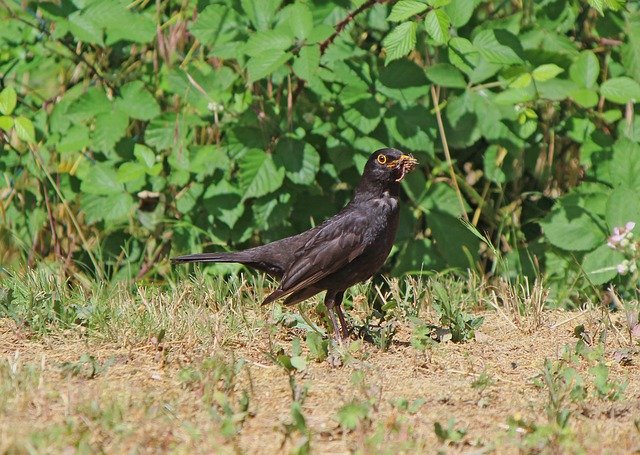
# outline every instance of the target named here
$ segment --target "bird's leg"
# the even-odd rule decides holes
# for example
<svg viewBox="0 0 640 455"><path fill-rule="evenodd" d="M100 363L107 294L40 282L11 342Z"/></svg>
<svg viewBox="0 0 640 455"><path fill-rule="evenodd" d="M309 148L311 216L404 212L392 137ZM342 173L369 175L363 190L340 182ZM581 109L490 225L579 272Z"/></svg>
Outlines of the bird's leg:
<svg viewBox="0 0 640 455"><path fill-rule="evenodd" d="M340 318L340 324L344 324L344 317L340 309L340 304L343 296L343 292L336 293L328 290L325 297L325 305L332 323L335 337L339 341L346 337L343 336L343 332L336 318L335 312L337 311Z"/></svg>
<svg viewBox="0 0 640 455"><path fill-rule="evenodd" d="M344 294L344 291L341 291L336 294L335 299L335 307L339 320L341 328L341 337L346 340L349 336L349 328L344 316L341 306Z"/></svg>

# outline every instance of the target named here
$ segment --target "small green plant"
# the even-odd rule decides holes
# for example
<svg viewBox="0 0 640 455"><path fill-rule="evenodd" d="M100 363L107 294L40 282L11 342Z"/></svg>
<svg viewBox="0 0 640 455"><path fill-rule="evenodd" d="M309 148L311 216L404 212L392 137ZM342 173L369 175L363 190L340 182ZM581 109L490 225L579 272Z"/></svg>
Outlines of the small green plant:
<svg viewBox="0 0 640 455"><path fill-rule="evenodd" d="M450 294L441 282L434 281L432 286L434 294L432 304L438 315L440 325L448 329L451 334L451 341L456 342L462 342L472 340L476 330L482 325L484 318L468 314L455 295Z"/></svg>
<svg viewBox="0 0 640 455"><path fill-rule="evenodd" d="M109 367L115 363L115 358L110 358L102 363L93 356L87 353L86 353L81 356L79 360L74 362L64 362L60 365L61 371L64 375L80 377L86 379L92 379L99 375L100 375L107 371Z"/></svg>
<svg viewBox="0 0 640 455"><path fill-rule="evenodd" d="M410 414L416 414L425 403L427 401L423 398L417 398L411 401L405 398L400 398L392 402L393 407L400 411L404 412L408 412Z"/></svg>
<svg viewBox="0 0 640 455"><path fill-rule="evenodd" d="M589 370L593 379L593 383L596 395L600 398L612 401L620 400L624 395L627 384L626 382L616 381L611 379L609 373L609 369L605 363L601 362Z"/></svg>
<svg viewBox="0 0 640 455"><path fill-rule="evenodd" d="M371 412L371 407L369 402L360 400L352 400L352 401L342 406L338 412L338 421L342 428L349 431L355 430L361 422L368 420Z"/></svg>
<svg viewBox="0 0 640 455"><path fill-rule="evenodd" d="M324 338L316 332L308 332L306 338L306 344L309 351L309 357L317 362L322 362L327 358L328 354L329 340Z"/></svg>
<svg viewBox="0 0 640 455"><path fill-rule="evenodd" d="M446 444L455 445L460 444L463 440L467 433L467 429L456 428L456 419L452 416L444 427L440 422L434 422L434 431L440 442Z"/></svg>
<svg viewBox="0 0 640 455"><path fill-rule="evenodd" d="M426 324L422 321L414 317L413 321L413 329L411 337L411 346L416 349L420 351L424 351L435 343L435 340L432 338L433 326L429 324Z"/></svg>
<svg viewBox="0 0 640 455"><path fill-rule="evenodd" d="M300 339L296 338L292 341L291 348L291 354L286 353L283 348L279 348L276 352L275 359L274 359L276 363L284 368L290 375L296 371L302 371L306 369L307 365L306 356L303 355Z"/></svg>
<svg viewBox="0 0 640 455"><path fill-rule="evenodd" d="M491 375L486 372L482 372L478 377L471 382L471 387L476 390L477 390L481 393L486 389L494 384L495 382Z"/></svg>
<svg viewBox="0 0 640 455"><path fill-rule="evenodd" d="M308 384L299 384L296 378L295 368L287 369L289 376L289 385L291 393L291 404L290 408L291 418L291 422L283 425L285 437L283 441L283 445L288 440L292 440L292 446L290 453L294 455L306 455L310 453L311 449L311 430L308 426L302 407L307 397L308 389Z"/></svg>

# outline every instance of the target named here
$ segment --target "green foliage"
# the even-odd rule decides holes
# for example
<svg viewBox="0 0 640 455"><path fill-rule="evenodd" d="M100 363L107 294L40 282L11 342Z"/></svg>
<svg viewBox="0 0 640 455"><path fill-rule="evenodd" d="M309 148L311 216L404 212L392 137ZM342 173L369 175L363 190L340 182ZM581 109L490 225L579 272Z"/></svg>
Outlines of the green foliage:
<svg viewBox="0 0 640 455"><path fill-rule="evenodd" d="M378 147L392 146L414 154L423 166L404 180L402 221L390 268L395 275L451 268L545 276L559 305L569 303L575 292L593 293L596 286L611 281L631 293L638 283L618 272L626 253L604 246L614 229L640 220L637 192L640 187L640 117L633 108L640 97L640 12L636 3L619 0L570 0L523 2L476 0L372 2L308 1L133 2L92 0L80 2L6 2L0 14L4 26L0 34L0 133L2 137L0 159L0 254L5 267L38 261L58 264L69 277L90 274L109 277L165 275L169 269L162 259L172 251L243 248L307 229L339 210L348 199L367 155ZM511 269L495 268L495 258L457 218L467 217L503 252ZM449 164L442 144L445 137L452 157ZM449 166L458 182L453 186Z"/></svg>
<svg viewBox="0 0 640 455"><path fill-rule="evenodd" d="M483 316L475 316L467 312L457 293L448 291L441 283L434 281L433 284L434 295L433 306L438 314L440 325L449 332L439 338L445 339L449 339L454 342L462 342L472 340L475 335L475 331L481 326L484 321Z"/></svg>
<svg viewBox="0 0 640 455"><path fill-rule="evenodd" d="M439 440L443 443L447 443L455 445L461 443L467 432L467 429L462 429L456 428L456 419L452 416L444 427L440 422L435 421L434 425L434 431Z"/></svg>

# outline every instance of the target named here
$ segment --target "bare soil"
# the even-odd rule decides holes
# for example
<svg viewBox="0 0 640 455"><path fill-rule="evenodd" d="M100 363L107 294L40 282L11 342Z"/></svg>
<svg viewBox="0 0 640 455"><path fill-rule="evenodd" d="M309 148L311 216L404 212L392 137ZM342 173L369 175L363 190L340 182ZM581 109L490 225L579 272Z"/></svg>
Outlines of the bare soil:
<svg viewBox="0 0 640 455"><path fill-rule="evenodd" d="M461 344L438 343L422 352L410 345L410 327L403 326L387 352L364 342L339 366L309 361L305 370L295 375L297 384L309 387L302 409L311 433L310 447L313 453L348 453L356 451L479 453L551 452L583 448L588 453L640 453L640 356L631 349L620 363L620 348L609 342L603 356L612 380L628 382L623 398L613 401L595 397L592 392L582 401L568 403L572 443L565 445L524 443L524 436L532 430L510 424L509 417L540 425L548 423L549 389L534 385L545 359L558 360L566 345L575 346L574 326L582 323L589 329L591 321L588 313L553 312L547 315L546 326L526 334L492 311L488 313L475 341ZM132 347L84 337L75 332L40 338L27 337L12 321L0 319L0 359L6 367L0 380L14 382L0 386L6 397L0 399L0 452L66 453L103 451L109 453L143 452L212 453L287 453L304 437L298 432L287 438L286 425L291 423L292 392L287 371L273 361L270 354L274 341L265 330L250 344L237 343L223 347L195 345L190 340L162 344L154 340ZM243 390L249 394L249 416L238 424L239 432L233 437L222 436L219 417L206 394L206 380L187 387L180 377L185 368L198 368L207 357L219 356L230 361L245 360L234 380L233 390L227 393L235 407ZM340 427L338 409L353 400L366 400L373 405L369 416L353 432ZM98 363L112 362L104 371L69 374L64 362L77 362L85 352L95 357ZM434 430L435 421L446 427L450 418L455 418L455 427L467 430L460 442L438 440ZM400 399L425 401L415 414L392 405ZM276 334L277 342L286 347L294 334L283 329ZM589 362L577 366L586 383L590 381ZM355 370L364 372L363 380L356 384L352 381ZM369 439L377 429L382 432L382 441L373 442ZM35 371L35 380L24 379L29 368ZM490 378L484 388L477 379Z"/></svg>

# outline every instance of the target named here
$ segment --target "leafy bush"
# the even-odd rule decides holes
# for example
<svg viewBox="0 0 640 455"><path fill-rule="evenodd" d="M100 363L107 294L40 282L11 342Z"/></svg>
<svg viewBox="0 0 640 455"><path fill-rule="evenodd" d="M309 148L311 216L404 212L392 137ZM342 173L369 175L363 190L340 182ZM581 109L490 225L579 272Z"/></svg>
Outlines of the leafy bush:
<svg viewBox="0 0 640 455"><path fill-rule="evenodd" d="M301 231L333 214L347 202L367 155L378 147L393 146L414 154L424 166L405 180L402 223L390 268L393 274L457 268L509 276L545 274L559 302L611 280L634 290L638 278L617 274L625 254L606 245L609 233L629 222L640 223L640 117L633 108L640 95L640 15L637 2L565 0L506 2L475 0L352 0L313 1L251 0L132 2L119 0L42 2L2 0L0 40L0 127L4 132L0 168L2 172L0 250L2 264L54 262L67 275L90 273L114 278L168 273L168 252L244 247ZM470 219L506 256L501 262L459 220Z"/></svg>

